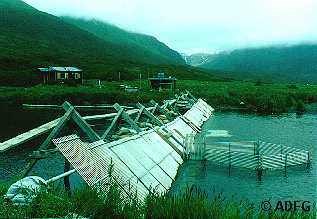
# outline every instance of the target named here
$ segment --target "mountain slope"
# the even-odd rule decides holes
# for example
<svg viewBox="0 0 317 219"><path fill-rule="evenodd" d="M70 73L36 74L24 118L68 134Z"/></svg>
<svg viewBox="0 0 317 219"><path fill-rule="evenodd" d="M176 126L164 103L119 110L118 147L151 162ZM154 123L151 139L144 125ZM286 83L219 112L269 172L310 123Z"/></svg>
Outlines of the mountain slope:
<svg viewBox="0 0 317 219"><path fill-rule="evenodd" d="M317 45L306 45L286 46L262 48L246 49L236 50L229 53L223 53L213 57L211 61L199 66L206 69L211 69L223 71L227 71L227 75L247 79L255 78L262 79L292 81L310 83L317 83Z"/></svg>
<svg viewBox="0 0 317 219"><path fill-rule="evenodd" d="M143 52L145 56L154 56L163 60L166 60L166 62L173 62L177 64L185 64L181 56L175 51L171 49L161 42L156 39L155 37L137 33L129 32L122 29L113 25L109 24L96 20L87 20L78 18L66 17L62 17L63 20L68 22L82 29L87 31L108 42L114 44L122 46L128 48L132 51L138 50Z"/></svg>
<svg viewBox="0 0 317 219"><path fill-rule="evenodd" d="M36 80L35 68L42 66L54 65L77 66L84 69L86 73L86 77L95 78L109 78L108 75L123 68L132 68L148 64L152 65L171 64L181 65L185 62L174 59L164 59L160 56L153 54L144 54L144 50L132 50L121 45L108 42L92 34L66 22L59 18L49 14L41 12L19 0L1 0L0 3L0 68L1 84L21 84Z"/></svg>

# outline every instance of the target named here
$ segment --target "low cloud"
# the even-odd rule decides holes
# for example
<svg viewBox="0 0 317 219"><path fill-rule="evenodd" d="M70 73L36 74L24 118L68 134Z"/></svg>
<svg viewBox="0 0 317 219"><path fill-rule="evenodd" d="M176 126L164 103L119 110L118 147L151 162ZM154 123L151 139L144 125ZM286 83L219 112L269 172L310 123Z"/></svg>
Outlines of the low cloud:
<svg viewBox="0 0 317 219"><path fill-rule="evenodd" d="M25 0L25 2L40 10L56 15L69 15L77 17L94 18L111 23L132 31L153 35L171 47L181 52L191 53L200 52L214 52L252 46L262 46L274 44L290 44L302 42L312 42L317 41L317 13L314 12L317 8L317 2L313 0L204 0L187 1L185 0L163 0L159 1L139 0L49 0L42 1L36 0Z"/></svg>

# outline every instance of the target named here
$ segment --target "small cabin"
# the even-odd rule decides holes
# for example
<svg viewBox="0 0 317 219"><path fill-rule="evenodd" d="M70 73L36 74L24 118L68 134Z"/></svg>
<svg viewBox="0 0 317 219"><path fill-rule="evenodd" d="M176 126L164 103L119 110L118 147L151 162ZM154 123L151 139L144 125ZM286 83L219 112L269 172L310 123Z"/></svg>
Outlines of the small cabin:
<svg viewBox="0 0 317 219"><path fill-rule="evenodd" d="M176 86L176 80L178 80L174 77L169 76L167 77L166 78L165 73L159 73L158 72L157 77L149 78L150 88L160 90L166 89L171 90L175 90Z"/></svg>
<svg viewBox="0 0 317 219"><path fill-rule="evenodd" d="M40 77L41 77L44 84L83 84L83 72L81 69L74 67L50 67L46 68L37 68L40 73Z"/></svg>

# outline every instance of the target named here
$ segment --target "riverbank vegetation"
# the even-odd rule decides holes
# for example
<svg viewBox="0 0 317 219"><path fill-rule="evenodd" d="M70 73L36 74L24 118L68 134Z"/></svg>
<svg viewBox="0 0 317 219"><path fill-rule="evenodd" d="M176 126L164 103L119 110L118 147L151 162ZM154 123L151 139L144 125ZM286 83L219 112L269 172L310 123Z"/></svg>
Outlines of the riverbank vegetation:
<svg viewBox="0 0 317 219"><path fill-rule="evenodd" d="M217 218L240 219L255 218L304 218L311 219L316 218L316 212L313 208L309 213L299 210L295 212L274 212L276 211L265 212L260 210L260 206L256 206L246 201L237 202L233 200L229 200L224 198L220 195L210 198L203 192L193 187L188 189L182 194L177 196L168 194L164 195L149 195L144 203L140 203L135 199L124 199L120 198L121 190L116 186L111 186L107 192L100 193L85 186L80 189L75 191L71 196L66 195L64 192L54 189L40 193L29 206L16 206L4 201L3 196L6 192L7 186L2 185L0 188L0 218L45 218L68 217L76 218L80 216L92 218Z"/></svg>
<svg viewBox="0 0 317 219"><path fill-rule="evenodd" d="M291 84L275 84L256 82L228 81L217 81L179 80L177 83L177 91L189 90L197 97L206 99L209 104L218 110L222 110L233 111L237 110L265 114L274 113L297 112L301 113L305 111L307 105L317 102L317 85ZM110 82L104 81L101 88L95 86L95 82L91 82L84 86L72 87L60 85L52 86L44 86L40 85L28 88L14 87L0 87L0 102L2 106L19 106L24 103L41 104L61 104L66 100L74 104L100 104L104 103L111 104L117 102L121 104L129 104L138 102L147 103L152 99L159 101L173 96L174 92L166 91L159 92L155 90L150 90L147 81L132 81ZM126 92L120 88L120 84L141 87L141 91L134 93L130 93Z"/></svg>

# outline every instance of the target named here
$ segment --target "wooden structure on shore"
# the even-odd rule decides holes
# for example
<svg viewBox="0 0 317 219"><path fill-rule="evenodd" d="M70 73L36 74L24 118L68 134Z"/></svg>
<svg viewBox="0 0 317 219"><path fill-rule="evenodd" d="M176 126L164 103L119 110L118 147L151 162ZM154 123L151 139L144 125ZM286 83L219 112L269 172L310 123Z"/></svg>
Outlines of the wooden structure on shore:
<svg viewBox="0 0 317 219"><path fill-rule="evenodd" d="M158 73L157 77L149 78L148 81L149 79L150 88L160 90L165 90L163 89L170 90L174 91L176 88L176 83L177 79L174 77L165 77L165 73Z"/></svg>
<svg viewBox="0 0 317 219"><path fill-rule="evenodd" d="M163 193L169 189L176 176L178 168L186 157L188 152L184 143L187 135L194 135L200 131L203 124L212 114L213 109L202 100L195 98L188 91L176 97L175 101L171 100L165 101L162 106L152 100L147 108L140 103L136 104L136 109L127 110L115 103L112 107L118 112L109 114L82 117L70 103L66 102L62 106L66 112L62 117L0 144L0 152L4 152L40 135L50 131L50 133L46 139L32 155L31 160L21 174L25 178L38 160L45 158L51 153L61 152L65 157L65 177L68 178L69 174L76 171L70 169L69 162L73 167L91 187L96 187L100 189L107 189L110 181L117 183L122 188L125 197L131 197L137 192L138 199L143 201L148 193L155 192ZM99 134L86 122L94 119L111 119L110 125L106 126L103 134ZM70 121L75 122L87 138L74 134L62 137L60 136L63 129ZM182 106L176 104L180 101L186 102L192 106L186 113L180 114ZM65 188L69 188L69 181L65 179ZM110 177L109 168L114 168ZM56 147L51 148L53 142Z"/></svg>
<svg viewBox="0 0 317 219"><path fill-rule="evenodd" d="M64 84L83 84L83 71L80 69L76 67L50 67L46 68L37 68L40 73L40 77L41 77L44 84L56 84L60 83Z"/></svg>

